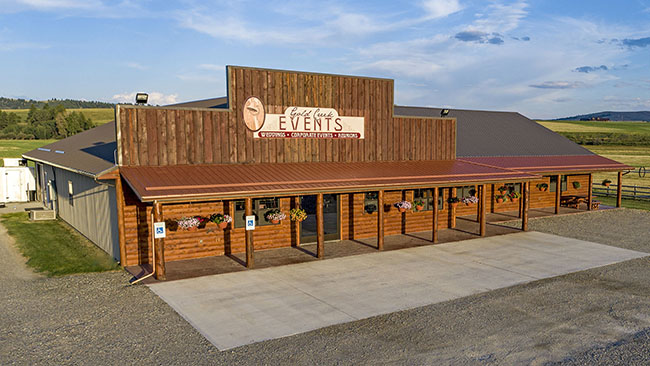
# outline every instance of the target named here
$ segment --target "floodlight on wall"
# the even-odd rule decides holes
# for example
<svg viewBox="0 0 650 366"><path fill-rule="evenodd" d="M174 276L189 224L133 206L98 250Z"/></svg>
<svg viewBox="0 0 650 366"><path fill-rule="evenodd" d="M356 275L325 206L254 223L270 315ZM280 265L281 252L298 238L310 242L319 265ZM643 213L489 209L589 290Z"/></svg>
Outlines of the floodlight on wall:
<svg viewBox="0 0 650 366"><path fill-rule="evenodd" d="M146 104L148 101L148 94L144 93L137 93L135 98L136 104Z"/></svg>
<svg viewBox="0 0 650 366"><path fill-rule="evenodd" d="M450 110L448 109L442 109L440 113L441 115L441 117L447 116L449 114Z"/></svg>

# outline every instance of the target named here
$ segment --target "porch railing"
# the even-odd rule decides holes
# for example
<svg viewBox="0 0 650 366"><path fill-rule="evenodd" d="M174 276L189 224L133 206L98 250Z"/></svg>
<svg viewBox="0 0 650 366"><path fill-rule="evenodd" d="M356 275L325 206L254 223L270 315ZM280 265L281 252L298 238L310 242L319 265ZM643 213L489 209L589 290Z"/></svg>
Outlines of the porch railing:
<svg viewBox="0 0 650 366"><path fill-rule="evenodd" d="M634 185L622 185L621 188L622 198L628 199L639 200L650 200L650 187ZM600 184L594 183L592 186L592 191L595 196L608 197L616 197L617 193L617 185L611 183L610 186L606 187Z"/></svg>

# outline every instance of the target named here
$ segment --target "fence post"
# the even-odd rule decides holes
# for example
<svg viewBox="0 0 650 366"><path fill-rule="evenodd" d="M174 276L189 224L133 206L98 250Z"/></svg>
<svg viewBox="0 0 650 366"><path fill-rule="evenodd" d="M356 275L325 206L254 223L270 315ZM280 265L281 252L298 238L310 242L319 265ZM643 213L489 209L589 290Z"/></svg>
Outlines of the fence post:
<svg viewBox="0 0 650 366"><path fill-rule="evenodd" d="M637 185L634 185L634 192L633 194L634 198L632 199L636 200L637 192Z"/></svg>

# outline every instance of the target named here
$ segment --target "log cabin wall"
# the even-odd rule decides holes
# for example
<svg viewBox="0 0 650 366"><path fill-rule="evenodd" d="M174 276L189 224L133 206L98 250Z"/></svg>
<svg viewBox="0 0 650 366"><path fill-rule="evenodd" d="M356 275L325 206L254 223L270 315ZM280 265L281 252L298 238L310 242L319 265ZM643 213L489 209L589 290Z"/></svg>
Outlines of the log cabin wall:
<svg viewBox="0 0 650 366"><path fill-rule="evenodd" d="M444 160L455 159L456 143L456 122L453 118L393 117L393 80L235 67L227 67L229 109L209 109L135 106L119 105L116 112L118 147L118 164L124 166L144 166L227 163L326 162L425 160ZM288 106L335 108L341 116L365 117L364 139L295 139L253 138L253 134L244 124L241 110L245 101L249 96L256 96L264 103L266 113L282 114Z"/></svg>

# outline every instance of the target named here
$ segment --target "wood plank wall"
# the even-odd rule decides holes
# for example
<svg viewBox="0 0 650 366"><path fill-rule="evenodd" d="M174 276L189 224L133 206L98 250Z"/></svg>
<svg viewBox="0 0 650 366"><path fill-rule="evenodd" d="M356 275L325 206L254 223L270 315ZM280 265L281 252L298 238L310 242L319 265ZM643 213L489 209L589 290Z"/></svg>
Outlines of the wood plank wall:
<svg viewBox="0 0 650 366"><path fill-rule="evenodd" d="M227 253L245 253L245 228L224 230L218 229L211 230L201 229L195 232L183 231L169 231L165 243L165 260L170 261L220 255ZM149 234L151 207L139 202L129 187L124 185L126 204L125 211L126 265L149 263L151 259L151 248ZM341 239L359 239L376 237L377 213L369 214L364 212L364 193L340 195L341 206L340 221ZM385 211L385 235L426 231L431 229L432 211L416 212L406 212L404 221L401 214L391 205L404 197L412 202L413 191L389 191L384 194L387 207ZM258 226L255 231L255 250L260 250L285 247L295 244L296 228L289 220L284 220L278 225ZM163 205L163 218L172 219L195 215L208 216L213 213L228 213L228 205L220 201L184 204ZM548 183L548 179L531 182L530 208L554 207L555 192L537 190L536 185L543 182ZM562 194L587 195L588 175L573 175L568 178L567 190ZM486 201L488 212L516 211L519 203L508 203L496 204L493 198L497 187L488 186ZM447 228L449 224L448 198L449 190L444 189L444 209L439 211L439 229ZM457 207L457 216L477 214L478 205L467 206L461 203ZM285 197L280 199L280 209L287 214L292 206L293 198ZM572 181L580 181L581 189L573 189Z"/></svg>
<svg viewBox="0 0 650 366"><path fill-rule="evenodd" d="M228 67L229 109L195 109L166 107L118 106L117 117L119 165L124 166L229 163L322 162L426 160L455 159L456 121L451 118L393 117L393 80L234 67ZM263 101L267 113L281 114L288 106L320 107L335 108L341 116L363 116L365 120L365 138L357 140L343 139L253 139L253 134L244 126L241 109L246 99L254 95Z"/></svg>

